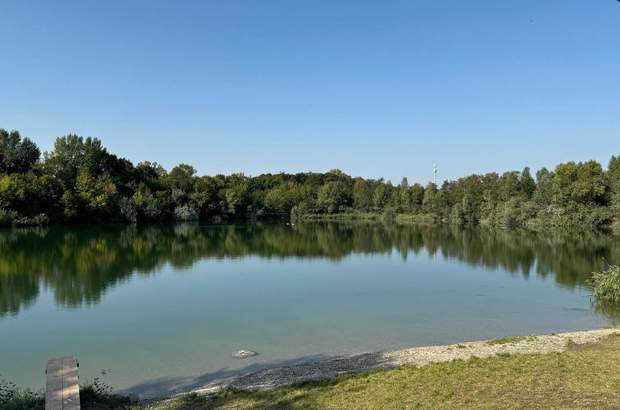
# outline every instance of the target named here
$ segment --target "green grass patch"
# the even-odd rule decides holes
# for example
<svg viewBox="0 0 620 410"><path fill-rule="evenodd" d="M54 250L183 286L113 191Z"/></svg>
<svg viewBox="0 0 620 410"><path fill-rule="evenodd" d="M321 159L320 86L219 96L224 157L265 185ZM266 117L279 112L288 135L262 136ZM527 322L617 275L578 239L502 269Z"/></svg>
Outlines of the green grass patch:
<svg viewBox="0 0 620 410"><path fill-rule="evenodd" d="M620 409L620 337L610 337L586 348L559 353L516 355L434 364L419 368L409 367L338 378L324 382L315 382L264 392L225 391L213 396L188 395L176 399L148 405L153 410L207 409L406 409L514 409L537 408L588 409Z"/></svg>

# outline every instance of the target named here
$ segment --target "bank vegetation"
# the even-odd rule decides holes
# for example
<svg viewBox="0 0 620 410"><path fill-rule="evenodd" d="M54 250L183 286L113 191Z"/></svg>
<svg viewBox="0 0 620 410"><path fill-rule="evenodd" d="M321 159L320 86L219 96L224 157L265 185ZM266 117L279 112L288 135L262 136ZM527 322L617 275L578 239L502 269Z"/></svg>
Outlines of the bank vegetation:
<svg viewBox="0 0 620 410"><path fill-rule="evenodd" d="M411 183L405 177L397 186L390 181L349 176L341 171L265 174L251 177L240 173L229 175L199 176L192 166L183 163L167 171L157 163L145 161L137 164L108 152L99 139L68 135L57 139L52 150L43 154L34 142L15 131L0 130L0 225L39 225L49 223L186 221L197 220L221 221L233 218L251 218L269 215L290 215L299 219L330 219L385 220L406 223L449 223L459 225L485 225L508 228L526 227L536 230L554 227L601 229L620 226L620 157L612 156L606 169L596 161L561 163L552 170L542 168L534 174L527 167L520 171L478 174L444 182L440 185Z"/></svg>

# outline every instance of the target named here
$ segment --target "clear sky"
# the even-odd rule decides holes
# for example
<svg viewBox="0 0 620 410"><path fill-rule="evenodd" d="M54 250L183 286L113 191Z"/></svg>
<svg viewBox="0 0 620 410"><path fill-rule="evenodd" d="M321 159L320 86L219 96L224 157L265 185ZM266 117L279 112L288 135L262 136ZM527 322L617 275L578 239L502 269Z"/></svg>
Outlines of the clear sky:
<svg viewBox="0 0 620 410"><path fill-rule="evenodd" d="M47 151L56 137L69 133L100 137L110 151L135 161L154 160L169 168L180 162L193 164L201 174L324 171L337 167L351 175L423 182L431 180L433 161L438 163L442 180L473 173L555 165L560 161L596 159L606 164L611 154L620 152L620 2L616 0L413 0L404 1L318 0L119 1L107 0L43 1L1 0L0 13L0 127L19 130Z"/></svg>

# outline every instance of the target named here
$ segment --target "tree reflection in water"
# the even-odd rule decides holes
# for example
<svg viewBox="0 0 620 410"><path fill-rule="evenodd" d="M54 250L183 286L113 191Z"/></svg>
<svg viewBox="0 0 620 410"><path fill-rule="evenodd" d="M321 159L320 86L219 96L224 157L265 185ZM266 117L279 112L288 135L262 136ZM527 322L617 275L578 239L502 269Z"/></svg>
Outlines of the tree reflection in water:
<svg viewBox="0 0 620 410"><path fill-rule="evenodd" d="M552 275L559 285L571 288L586 285L591 272L602 267L605 262L620 263L620 243L615 237L598 234L559 232L540 234L522 231L487 230L482 228L460 229L443 226L438 227L339 223L310 223L293 226L283 223L256 222L240 224L202 226L197 224L130 226L62 227L0 230L0 316L15 314L35 301L42 285L51 289L57 304L70 307L97 303L107 288L123 283L134 274L149 276L167 263L178 269L184 269L205 258L242 258L248 256L267 258L326 258L336 262L352 254L384 254L396 252L405 260L422 252L484 268L498 268L526 277L533 274L545 277Z"/></svg>

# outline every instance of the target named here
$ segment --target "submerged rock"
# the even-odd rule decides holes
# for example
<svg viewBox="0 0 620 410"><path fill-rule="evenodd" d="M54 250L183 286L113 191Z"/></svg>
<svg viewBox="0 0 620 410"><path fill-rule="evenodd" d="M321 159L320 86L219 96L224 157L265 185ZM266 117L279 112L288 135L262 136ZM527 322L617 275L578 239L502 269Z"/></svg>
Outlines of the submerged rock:
<svg viewBox="0 0 620 410"><path fill-rule="evenodd" d="M238 350L240 351L233 352L232 355L233 358L243 359L256 356L260 353L248 350Z"/></svg>

